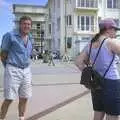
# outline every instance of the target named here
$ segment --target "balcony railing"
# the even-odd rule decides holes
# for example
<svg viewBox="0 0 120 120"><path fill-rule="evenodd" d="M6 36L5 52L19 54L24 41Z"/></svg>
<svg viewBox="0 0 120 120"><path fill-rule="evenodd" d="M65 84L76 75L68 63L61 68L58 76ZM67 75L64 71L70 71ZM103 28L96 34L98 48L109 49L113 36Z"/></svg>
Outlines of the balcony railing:
<svg viewBox="0 0 120 120"><path fill-rule="evenodd" d="M41 46L41 42L37 41L35 41L34 46Z"/></svg>
<svg viewBox="0 0 120 120"><path fill-rule="evenodd" d="M95 32L96 30L96 25L80 25L79 27L78 25L77 31L88 32Z"/></svg>
<svg viewBox="0 0 120 120"><path fill-rule="evenodd" d="M76 0L76 7L79 8L98 8L98 0Z"/></svg>
<svg viewBox="0 0 120 120"><path fill-rule="evenodd" d="M41 36L37 35L32 34L34 35L32 36L36 39L41 39Z"/></svg>

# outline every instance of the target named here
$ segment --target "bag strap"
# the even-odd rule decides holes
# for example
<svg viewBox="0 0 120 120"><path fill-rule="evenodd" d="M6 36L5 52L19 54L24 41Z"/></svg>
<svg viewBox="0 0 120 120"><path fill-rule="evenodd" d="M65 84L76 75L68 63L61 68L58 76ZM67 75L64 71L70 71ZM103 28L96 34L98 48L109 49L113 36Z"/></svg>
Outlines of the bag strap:
<svg viewBox="0 0 120 120"><path fill-rule="evenodd" d="M85 62L87 66L90 66L90 57L92 45L92 41L91 41L89 50L88 57L87 61ZM94 65L99 53L103 43L104 43L104 42L106 38L102 41L102 42L98 50L97 54L93 63L92 66L93 68L93 64Z"/></svg>
<svg viewBox="0 0 120 120"><path fill-rule="evenodd" d="M115 57L115 54L113 52L113 57L108 67L103 76L103 79L107 73L109 70L109 69L113 62Z"/></svg>
<svg viewBox="0 0 120 120"><path fill-rule="evenodd" d="M103 44L106 38L104 38L104 39L100 45L100 46L97 53L93 63L92 66L93 67L96 61L100 51Z"/></svg>

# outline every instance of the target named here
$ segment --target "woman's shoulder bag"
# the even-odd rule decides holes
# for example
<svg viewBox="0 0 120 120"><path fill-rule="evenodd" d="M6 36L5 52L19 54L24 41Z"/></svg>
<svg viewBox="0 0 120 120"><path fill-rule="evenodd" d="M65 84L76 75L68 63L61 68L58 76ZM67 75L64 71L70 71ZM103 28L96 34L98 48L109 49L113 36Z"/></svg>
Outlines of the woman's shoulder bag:
<svg viewBox="0 0 120 120"><path fill-rule="evenodd" d="M81 77L80 84L84 85L85 87L92 90L101 89L102 89L102 84L104 80L104 78L110 67L114 59L115 55L113 53L113 57L108 67L103 76L100 75L93 67L97 58L103 43L104 43L105 39L104 39L101 44L99 48L94 61L92 65L91 66L89 60L90 62L90 56L92 45L92 41L90 45L90 46L88 59L86 63L86 66L82 71Z"/></svg>

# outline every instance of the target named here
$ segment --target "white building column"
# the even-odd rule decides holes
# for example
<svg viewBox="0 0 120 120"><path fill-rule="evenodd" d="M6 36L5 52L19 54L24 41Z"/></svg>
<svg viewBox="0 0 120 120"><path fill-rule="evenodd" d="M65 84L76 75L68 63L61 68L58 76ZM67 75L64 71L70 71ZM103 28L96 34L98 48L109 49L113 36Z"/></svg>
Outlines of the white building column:
<svg viewBox="0 0 120 120"><path fill-rule="evenodd" d="M60 5L61 3L60 7L61 5L60 14L61 18L60 25L61 26L60 33L60 53L63 55L65 52L65 0L60 0Z"/></svg>

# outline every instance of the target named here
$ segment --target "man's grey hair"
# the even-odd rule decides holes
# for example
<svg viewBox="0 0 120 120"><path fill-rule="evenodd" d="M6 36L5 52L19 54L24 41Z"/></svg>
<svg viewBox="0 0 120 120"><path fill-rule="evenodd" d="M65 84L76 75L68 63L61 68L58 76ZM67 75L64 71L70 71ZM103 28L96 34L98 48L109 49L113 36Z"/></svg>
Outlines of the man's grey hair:
<svg viewBox="0 0 120 120"><path fill-rule="evenodd" d="M21 22L26 20L30 20L32 24L32 20L31 17L27 16L22 16L19 21L19 24L21 24Z"/></svg>

